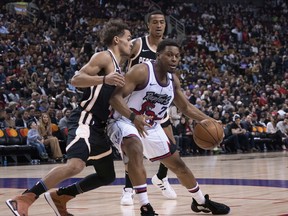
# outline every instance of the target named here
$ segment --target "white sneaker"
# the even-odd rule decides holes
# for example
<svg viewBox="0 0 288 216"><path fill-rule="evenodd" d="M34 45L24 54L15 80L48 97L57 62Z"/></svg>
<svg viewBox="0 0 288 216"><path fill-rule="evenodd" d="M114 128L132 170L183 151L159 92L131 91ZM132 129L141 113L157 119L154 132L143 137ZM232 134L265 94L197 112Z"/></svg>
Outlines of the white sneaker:
<svg viewBox="0 0 288 216"><path fill-rule="evenodd" d="M126 206L130 206L134 204L133 197L134 199L134 192L133 188L123 188L122 196L120 202L121 205Z"/></svg>
<svg viewBox="0 0 288 216"><path fill-rule="evenodd" d="M177 197L177 195L174 190L171 186L168 180L168 177L166 177L161 180L156 176L158 175L154 175L151 180L154 186L155 186L162 191L162 195L169 199L176 199Z"/></svg>

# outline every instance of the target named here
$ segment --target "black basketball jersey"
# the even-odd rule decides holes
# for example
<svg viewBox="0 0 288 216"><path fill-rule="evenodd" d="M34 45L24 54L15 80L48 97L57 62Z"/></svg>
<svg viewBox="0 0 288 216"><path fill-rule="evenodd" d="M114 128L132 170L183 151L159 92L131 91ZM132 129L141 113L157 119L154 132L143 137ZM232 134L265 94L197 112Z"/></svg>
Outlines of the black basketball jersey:
<svg viewBox="0 0 288 216"><path fill-rule="evenodd" d="M133 65L156 59L156 51L153 51L149 45L148 40L148 36L145 36L140 38L141 40L140 44L140 48L137 54L132 58L131 59L129 63L129 67L130 69Z"/></svg>
<svg viewBox="0 0 288 216"><path fill-rule="evenodd" d="M85 111L92 113L93 116L102 121L106 122L110 114L109 106L110 108L109 100L116 86L107 84L106 83L104 84L100 84L96 86L92 86L87 88L85 88L83 96L79 104ZM107 50L111 56L115 68L115 72L120 73L121 73L121 70L119 66L113 53L109 50ZM104 72L103 70L99 72L99 75L105 75L105 70Z"/></svg>

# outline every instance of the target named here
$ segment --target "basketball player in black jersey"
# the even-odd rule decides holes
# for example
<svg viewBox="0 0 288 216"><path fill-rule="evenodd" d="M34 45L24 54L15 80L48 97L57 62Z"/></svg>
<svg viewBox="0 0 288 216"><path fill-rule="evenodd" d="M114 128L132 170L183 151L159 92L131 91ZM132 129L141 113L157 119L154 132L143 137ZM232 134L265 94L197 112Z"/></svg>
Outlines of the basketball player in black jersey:
<svg viewBox="0 0 288 216"><path fill-rule="evenodd" d="M107 137L105 132L106 122L110 113L109 108L109 99L116 86L122 87L125 83L124 77L120 72L119 63L124 57L127 58L130 54L132 46L131 35L127 25L119 20L110 20L104 27L102 31L102 39L108 50L96 53L92 56L89 62L76 72L72 80L72 84L76 87L86 88L83 97L79 105L79 107L73 110L69 119L67 149L67 155L68 159L66 164L53 168L45 177L40 180L31 188L20 195L6 201L8 206L15 215L28 216L28 209L41 194L45 193L45 198L55 212L57 216L72 215L67 212L66 203L77 195L111 183L115 180L115 175L112 152L111 148L107 141ZM50 189L56 187L60 182L81 172L87 164L94 166L96 172L69 186L50 192L46 192Z"/></svg>
<svg viewBox="0 0 288 216"><path fill-rule="evenodd" d="M133 40L133 46L128 63L128 68L131 68L133 65L156 59L156 51L158 44L162 41L166 25L165 16L161 11L157 10L152 12L148 14L147 19L147 24L149 35L141 37ZM177 195L169 183L167 175L168 170L161 162L157 173L152 178L152 182L156 187L160 189L165 197L169 199L176 199ZM123 193L120 202L121 205L133 205L133 200L134 194L133 187L128 174L127 168L126 166L125 179L125 186L123 189ZM161 125L166 134L171 141L171 143L176 144L176 141L173 134L171 123L169 117L166 112L166 117L162 120Z"/></svg>

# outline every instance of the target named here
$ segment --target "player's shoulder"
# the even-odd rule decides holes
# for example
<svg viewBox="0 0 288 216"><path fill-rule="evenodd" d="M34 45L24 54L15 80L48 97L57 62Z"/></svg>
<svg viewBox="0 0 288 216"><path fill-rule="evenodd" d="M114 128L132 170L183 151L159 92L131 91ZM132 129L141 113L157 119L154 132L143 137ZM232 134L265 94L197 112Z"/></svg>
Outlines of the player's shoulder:
<svg viewBox="0 0 288 216"><path fill-rule="evenodd" d="M137 37L139 38L136 38L132 40L133 48L139 48L142 43L142 41L141 37Z"/></svg>
<svg viewBox="0 0 288 216"><path fill-rule="evenodd" d="M95 59L99 60L99 59L103 60L107 60L109 58L110 60L111 56L111 55L108 50L104 50L106 51L102 51L94 53L92 57L91 58L91 59Z"/></svg>
<svg viewBox="0 0 288 216"><path fill-rule="evenodd" d="M131 56L132 57L136 56L141 48L142 44L142 41L140 37L133 39L132 41L133 47L132 45Z"/></svg>
<svg viewBox="0 0 288 216"><path fill-rule="evenodd" d="M128 72L128 74L133 74L133 76L138 76L136 77L141 78L147 75L148 75L148 71L149 71L147 64L148 63L138 63L140 64L136 64L132 66Z"/></svg>
<svg viewBox="0 0 288 216"><path fill-rule="evenodd" d="M90 63L99 65L101 67L110 63L112 63L112 61L111 54L106 50L107 51L103 51L95 53L94 53L90 60Z"/></svg>
<svg viewBox="0 0 288 216"><path fill-rule="evenodd" d="M131 70L142 71L148 71L147 62L146 63L142 63L136 64L131 67Z"/></svg>

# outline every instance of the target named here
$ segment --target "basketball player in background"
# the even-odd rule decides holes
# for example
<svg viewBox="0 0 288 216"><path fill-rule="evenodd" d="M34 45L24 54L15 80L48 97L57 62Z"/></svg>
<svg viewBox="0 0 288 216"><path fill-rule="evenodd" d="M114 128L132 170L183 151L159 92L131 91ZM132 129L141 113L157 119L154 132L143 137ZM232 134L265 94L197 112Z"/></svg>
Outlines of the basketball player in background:
<svg viewBox="0 0 288 216"><path fill-rule="evenodd" d="M36 200L41 194L45 193L45 199L53 209L57 216L64 216L72 215L67 212L66 203L77 195L111 183L115 180L115 174L112 150L106 135L106 124L110 111L109 99L116 86L124 86L125 82L124 76L121 73L119 62L123 61L122 59L130 56L132 46L131 35L128 26L120 20L111 20L103 26L101 38L104 44L108 49L104 51L96 53L92 56L88 63L83 66L79 71L76 71L72 79L72 84L76 87L85 88L84 94L77 108L73 110L69 118L68 125L68 134L66 151L68 160L66 164L53 168L45 177L40 180L33 186L22 194L6 201L8 206L15 215L28 216L28 209ZM92 165L96 172L89 175L72 185L49 192L47 192L50 188L55 188L60 182L81 172L86 165ZM145 215L147 208L143 207L140 212Z"/></svg>
<svg viewBox="0 0 288 216"><path fill-rule="evenodd" d="M208 195L204 196L193 174L181 158L178 151L176 151L176 145L171 144L167 136L160 125L165 113L172 102L176 105L180 112L197 122L207 119L215 120L208 116L190 103L184 95L181 89L180 81L174 73L178 65L180 58L180 46L173 40L169 39L165 39L158 44L156 61L149 61L135 65L125 74L125 85L121 89L117 87L110 99L110 103L115 111L107 128L108 134L111 140L118 149L122 157L128 164L129 175L133 184L136 194L139 199L140 205L146 205L152 215L157 215L149 203L147 191L146 177L146 173L143 161L144 156L152 162L159 160L168 168L175 173L181 183L188 191L191 195L193 199L191 206L192 211L216 214L228 214L230 209L227 205L211 201ZM147 121L142 121L144 117Z"/></svg>
<svg viewBox="0 0 288 216"><path fill-rule="evenodd" d="M133 46L128 64L128 69L132 67L133 65L156 59L156 50L158 45L163 39L166 23L164 14L160 11L154 11L149 13L147 19L148 35L146 36L140 37L133 40ZM160 189L165 197L169 199L176 199L177 195L174 190L169 183L167 175L168 170L161 162L157 173L152 177L152 181L153 185ZM122 196L120 202L121 205L133 205L133 200L134 194L133 187L128 174L127 166L126 165L125 178L125 186L123 189ZM171 143L176 144L176 141L174 137L172 128L168 113L167 111L161 123L162 127L169 139L170 139Z"/></svg>

